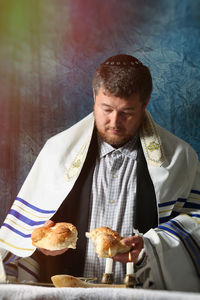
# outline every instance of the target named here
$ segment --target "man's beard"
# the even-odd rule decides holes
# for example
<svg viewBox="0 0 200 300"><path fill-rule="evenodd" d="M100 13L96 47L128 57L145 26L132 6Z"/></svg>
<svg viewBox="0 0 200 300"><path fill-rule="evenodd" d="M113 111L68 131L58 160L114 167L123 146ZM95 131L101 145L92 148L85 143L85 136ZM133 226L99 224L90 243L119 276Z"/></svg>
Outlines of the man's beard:
<svg viewBox="0 0 200 300"><path fill-rule="evenodd" d="M111 135L105 131L103 131L100 129L98 127L96 123L95 121L95 123L97 130L98 135L100 136L102 140L116 148L118 148L122 146L128 142L128 141L132 139L134 135L133 134L125 135L115 135L117 136Z"/></svg>

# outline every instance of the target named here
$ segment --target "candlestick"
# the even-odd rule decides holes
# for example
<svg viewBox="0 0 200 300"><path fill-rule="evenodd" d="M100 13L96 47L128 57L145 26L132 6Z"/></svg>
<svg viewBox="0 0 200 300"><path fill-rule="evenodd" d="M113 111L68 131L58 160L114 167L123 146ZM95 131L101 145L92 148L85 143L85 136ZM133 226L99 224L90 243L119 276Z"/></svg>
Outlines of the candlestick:
<svg viewBox="0 0 200 300"><path fill-rule="evenodd" d="M124 277L124 282L127 288L133 288L135 285L135 278L134 274L126 274L125 279Z"/></svg>
<svg viewBox="0 0 200 300"><path fill-rule="evenodd" d="M126 287L134 287L135 283L134 270L134 264L135 263L131 262L131 254L129 251L129 262L126 263L126 275L124 279L124 284L125 282Z"/></svg>
<svg viewBox="0 0 200 300"><path fill-rule="evenodd" d="M103 273L102 279L101 282L105 284L112 284L113 282L113 273L107 274L109 273Z"/></svg>
<svg viewBox="0 0 200 300"><path fill-rule="evenodd" d="M105 274L104 272L102 278L101 282L103 283L110 284L114 283L113 282L113 275L112 271L113 263L113 259L110 257L106 258ZM109 256L111 256L111 252L110 247L108 251Z"/></svg>

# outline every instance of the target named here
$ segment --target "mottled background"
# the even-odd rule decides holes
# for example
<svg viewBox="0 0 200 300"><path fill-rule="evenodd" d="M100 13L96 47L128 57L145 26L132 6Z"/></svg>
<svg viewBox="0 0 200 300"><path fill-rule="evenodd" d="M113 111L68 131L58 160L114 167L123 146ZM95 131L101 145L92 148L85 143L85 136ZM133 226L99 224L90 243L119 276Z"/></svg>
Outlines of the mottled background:
<svg viewBox="0 0 200 300"><path fill-rule="evenodd" d="M42 146L49 137L72 125L90 112L92 108L92 101L91 78L96 67L107 57L119 53L133 54L151 69L154 80L154 89L151 102L148 107L158 123L191 144L200 157L200 67L200 0L194 0L83 0L0 0L0 202L0 222L1 224L8 210Z"/></svg>

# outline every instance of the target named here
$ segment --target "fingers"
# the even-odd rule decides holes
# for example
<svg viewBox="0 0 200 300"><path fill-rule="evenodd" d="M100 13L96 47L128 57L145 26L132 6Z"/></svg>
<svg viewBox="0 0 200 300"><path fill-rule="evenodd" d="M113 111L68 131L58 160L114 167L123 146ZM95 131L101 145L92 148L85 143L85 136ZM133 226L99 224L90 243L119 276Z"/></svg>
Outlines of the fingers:
<svg viewBox="0 0 200 300"><path fill-rule="evenodd" d="M64 253L69 249L67 248L65 248L61 250L55 250L53 251L42 248L38 248L38 250L42 252L44 255L51 256L55 256L60 255Z"/></svg>
<svg viewBox="0 0 200 300"><path fill-rule="evenodd" d="M131 261L135 263L137 263L138 259L138 257L141 251L144 247L144 242L142 237L138 235L134 235L136 236L131 236L127 237L122 240L124 244L125 244L132 247L132 248L128 253L118 254L113 257L113 259L122 263L126 263L130 261L129 258L129 253L130 251L131 257Z"/></svg>
<svg viewBox="0 0 200 300"><path fill-rule="evenodd" d="M44 224L43 226L46 227L52 227L56 224L51 220L47 220Z"/></svg>
<svg viewBox="0 0 200 300"><path fill-rule="evenodd" d="M123 239L122 242L129 246L130 246L142 249L144 246L144 242L142 237L138 235L134 235L136 236L130 236Z"/></svg>
<svg viewBox="0 0 200 300"><path fill-rule="evenodd" d="M135 263L137 263L139 254L141 250L139 249L134 249L130 251L131 259L130 261L129 258L129 252L121 254L118 254L113 257L113 259L122 263L126 263L131 261Z"/></svg>
<svg viewBox="0 0 200 300"><path fill-rule="evenodd" d="M125 263L129 261L129 257L128 259L129 253L124 253L122 254L118 254L113 257L113 260L118 261L122 263Z"/></svg>

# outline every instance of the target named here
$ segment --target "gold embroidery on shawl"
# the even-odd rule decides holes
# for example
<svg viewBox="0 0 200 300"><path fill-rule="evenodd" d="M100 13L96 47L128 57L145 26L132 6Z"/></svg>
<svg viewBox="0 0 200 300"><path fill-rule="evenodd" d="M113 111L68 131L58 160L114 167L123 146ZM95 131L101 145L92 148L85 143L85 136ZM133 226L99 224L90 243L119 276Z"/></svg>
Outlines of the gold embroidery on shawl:
<svg viewBox="0 0 200 300"><path fill-rule="evenodd" d="M170 215L172 211L172 209L167 209L169 210L162 210L164 211L159 210L160 215L162 212L162 214L166 214L167 212L167 215Z"/></svg>
<svg viewBox="0 0 200 300"><path fill-rule="evenodd" d="M30 249L28 248L22 248L14 245L0 238L0 242L1 242L13 248L21 250L30 251L31 251L31 252L35 250L35 248Z"/></svg>
<svg viewBox="0 0 200 300"><path fill-rule="evenodd" d="M20 205L14 204L13 203L13 207L17 207L18 211L21 210L30 215L39 219L45 219L45 217L40 217L34 214L33 214L19 206ZM47 220L50 218L46 217L46 221Z"/></svg>
<svg viewBox="0 0 200 300"><path fill-rule="evenodd" d="M14 224L16 226L17 224L17 227L22 229L28 231L32 232L34 230L31 228L28 229L18 224L16 223L18 222L15 222L11 219L10 218L6 218L6 222L7 220L9 224L9 222Z"/></svg>
<svg viewBox="0 0 200 300"><path fill-rule="evenodd" d="M73 167L75 168L79 168L81 164L81 162L79 158L77 161L73 162Z"/></svg>
<svg viewBox="0 0 200 300"><path fill-rule="evenodd" d="M72 180L75 177L79 174L80 168L81 168L86 156L87 151L89 142L88 142L84 144L76 155L74 159L68 169L65 174L65 179L68 181Z"/></svg>
<svg viewBox="0 0 200 300"><path fill-rule="evenodd" d="M153 165L157 166L161 166L162 164L165 160L164 152L160 138L153 120L149 112L147 110L146 112L146 117L143 123L143 125L140 131L140 137L145 156L147 162Z"/></svg>
<svg viewBox="0 0 200 300"><path fill-rule="evenodd" d="M158 150L159 148L159 144L155 142L150 142L149 146L147 147L151 152L155 150Z"/></svg>

